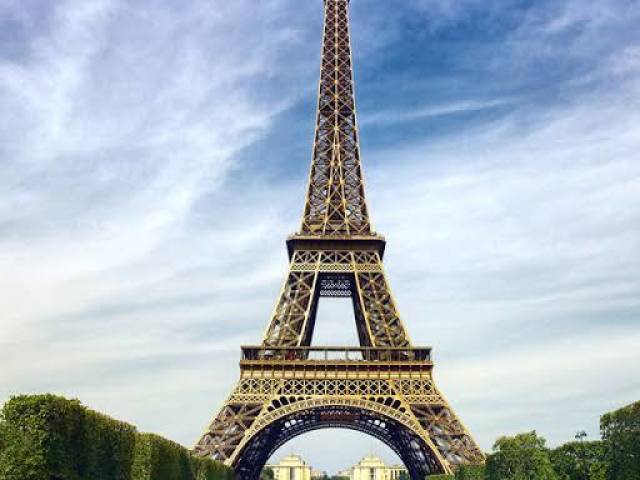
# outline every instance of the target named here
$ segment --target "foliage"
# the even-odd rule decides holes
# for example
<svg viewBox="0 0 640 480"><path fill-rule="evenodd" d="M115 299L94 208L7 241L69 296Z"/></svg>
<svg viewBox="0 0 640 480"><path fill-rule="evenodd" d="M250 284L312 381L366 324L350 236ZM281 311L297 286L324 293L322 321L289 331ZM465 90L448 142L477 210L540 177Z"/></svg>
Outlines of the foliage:
<svg viewBox="0 0 640 480"><path fill-rule="evenodd" d="M76 400L69 400L53 395L16 396L5 404L0 415L0 480L140 480L144 479L163 480L225 480L233 478L231 470L212 460L196 459L184 448L174 443L153 435L139 435L134 427L85 408Z"/></svg>
<svg viewBox="0 0 640 480"><path fill-rule="evenodd" d="M192 457L192 463L195 473L195 480L235 480L235 472L230 468L219 462L206 458Z"/></svg>
<svg viewBox="0 0 640 480"><path fill-rule="evenodd" d="M5 434L5 447L0 455L0 478L4 480L40 480L44 478L71 480L89 479L94 480L128 480L132 461L135 438L134 427L86 409L77 401L51 395L16 396L5 404L2 410L1 420Z"/></svg>
<svg viewBox="0 0 640 480"><path fill-rule="evenodd" d="M191 461L191 456L188 451L179 445L152 434L142 434L138 436L136 444L136 452L132 480L171 480L175 479L194 480L195 477Z"/></svg>
<svg viewBox="0 0 640 480"><path fill-rule="evenodd" d="M485 480L485 465L461 465L457 470L455 474L456 480Z"/></svg>
<svg viewBox="0 0 640 480"><path fill-rule="evenodd" d="M606 469L605 454L605 446L603 442L599 441L595 441L587 442L579 441L577 442L569 442L551 451L550 456L553 467L557 475L559 480L605 480Z"/></svg>
<svg viewBox="0 0 640 480"><path fill-rule="evenodd" d="M260 480L273 480L274 478L274 473L272 469L270 468L264 468L261 472L260 476Z"/></svg>
<svg viewBox="0 0 640 480"><path fill-rule="evenodd" d="M15 396L4 405L0 414L0 480L233 480L232 470L217 462L192 456L188 450L175 443L152 434L139 434L134 427L85 408L79 402L52 395ZM545 440L533 432L498 438L485 465L467 465L459 467L455 475L430 475L429 480L638 480L640 469L640 401L628 406L601 416L602 441L580 441L570 442L550 451L545 446ZM274 473L266 468L261 475L261 480L271 480ZM586 436L578 435L581 440Z"/></svg>
<svg viewBox="0 0 640 480"><path fill-rule="evenodd" d="M178 444L153 434L139 434L136 442L135 459L132 470L132 480L231 480L233 475L231 470L219 463L209 459L193 457L185 448Z"/></svg>
<svg viewBox="0 0 640 480"><path fill-rule="evenodd" d="M488 457L486 465L486 480L556 480L556 476L552 467L548 452L545 446L545 439L538 437L534 430L533 432L519 434L514 437L501 437L495 443L493 448L494 452Z"/></svg>
<svg viewBox="0 0 640 480"><path fill-rule="evenodd" d="M605 443L605 452L608 468L607 476L608 480L637 480L640 476L640 400L630 405L606 414L601 417L601 432L602 438Z"/></svg>

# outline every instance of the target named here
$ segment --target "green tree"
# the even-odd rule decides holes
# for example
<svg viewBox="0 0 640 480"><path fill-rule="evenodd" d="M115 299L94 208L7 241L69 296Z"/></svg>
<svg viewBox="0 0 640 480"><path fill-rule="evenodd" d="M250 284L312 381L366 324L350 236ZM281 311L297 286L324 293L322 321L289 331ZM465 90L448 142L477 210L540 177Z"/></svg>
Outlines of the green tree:
<svg viewBox="0 0 640 480"><path fill-rule="evenodd" d="M274 473L272 469L270 468L264 468L261 472L260 476L260 480L273 480L274 478Z"/></svg>
<svg viewBox="0 0 640 480"><path fill-rule="evenodd" d="M545 446L545 440L534 431L526 433L519 434L514 437L500 437L493 446L493 453L488 457L486 467L486 480L557 480L549 457L549 453Z"/></svg>
<svg viewBox="0 0 640 480"><path fill-rule="evenodd" d="M560 480L603 480L606 472L605 449L604 443L600 441L593 441L589 442L581 441L567 443L551 451L550 456L553 467L559 479Z"/></svg>
<svg viewBox="0 0 640 480"><path fill-rule="evenodd" d="M605 443L605 453L607 461L607 480L637 480L640 476L640 400L630 405L606 414L601 417L601 432L602 438Z"/></svg>
<svg viewBox="0 0 640 480"><path fill-rule="evenodd" d="M485 464L473 464L471 465L460 465L455 473L455 480L485 480Z"/></svg>

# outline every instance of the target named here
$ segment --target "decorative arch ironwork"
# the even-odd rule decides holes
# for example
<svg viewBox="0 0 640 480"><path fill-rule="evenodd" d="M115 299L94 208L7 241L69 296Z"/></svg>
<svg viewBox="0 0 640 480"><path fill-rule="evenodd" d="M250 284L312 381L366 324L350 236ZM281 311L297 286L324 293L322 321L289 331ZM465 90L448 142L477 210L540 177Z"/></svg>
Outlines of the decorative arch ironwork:
<svg viewBox="0 0 640 480"><path fill-rule="evenodd" d="M386 399L375 400L339 401L328 399L305 400L293 398L279 400L277 405L272 405L272 409L248 437L238 456L234 466L240 480L257 480L264 465L268 459L276 450L289 441L298 436L311 431L329 428L340 428L358 431L377 438L391 448L401 459L407 468L412 479L423 479L426 475L445 472L442 458L421 427L407 416L404 407L399 404L387 404Z"/></svg>

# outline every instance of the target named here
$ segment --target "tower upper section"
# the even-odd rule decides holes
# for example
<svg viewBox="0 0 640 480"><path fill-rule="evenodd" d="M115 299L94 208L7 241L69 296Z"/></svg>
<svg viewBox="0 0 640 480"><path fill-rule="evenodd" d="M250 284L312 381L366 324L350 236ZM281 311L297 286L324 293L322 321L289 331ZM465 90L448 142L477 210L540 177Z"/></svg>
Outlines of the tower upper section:
<svg viewBox="0 0 640 480"><path fill-rule="evenodd" d="M372 231L365 195L359 148L359 140L356 119L348 11L349 0L324 0L324 27L316 126L311 169L300 235L310 237L361 237L376 236Z"/></svg>

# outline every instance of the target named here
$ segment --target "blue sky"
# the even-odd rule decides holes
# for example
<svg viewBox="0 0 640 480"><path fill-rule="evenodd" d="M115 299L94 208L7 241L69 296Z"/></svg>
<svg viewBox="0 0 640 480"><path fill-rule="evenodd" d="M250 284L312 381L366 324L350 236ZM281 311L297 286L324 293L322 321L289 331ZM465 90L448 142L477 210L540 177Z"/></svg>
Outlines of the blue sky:
<svg viewBox="0 0 640 480"><path fill-rule="evenodd" d="M51 391L80 398L88 405L190 446L238 379L239 344L258 343L286 271L285 236L298 228L311 150L322 19L321 0L150 1L96 0L0 0L0 399L19 392ZM363 159L373 222L388 241L386 265L394 293L415 344L434 346L437 382L483 447L488 450L497 436L535 428L555 446L583 428L595 438L601 412L640 398L640 161L640 2L619 0L512 1L504 0L352 0L352 36ZM392 458L380 444L352 433L324 431L304 436L282 449L300 451L315 465L331 471L346 467L371 450ZM343 304L321 303L317 342L350 343L356 336Z"/></svg>

